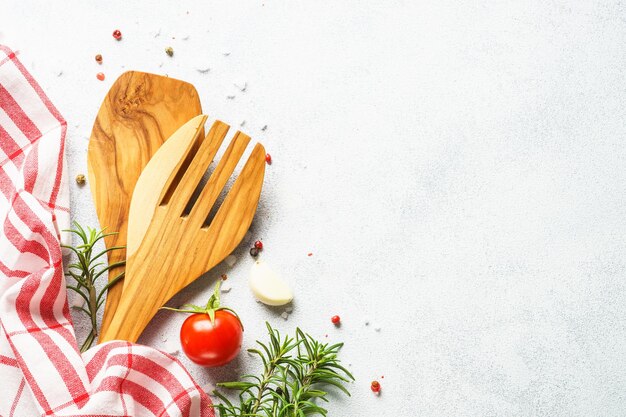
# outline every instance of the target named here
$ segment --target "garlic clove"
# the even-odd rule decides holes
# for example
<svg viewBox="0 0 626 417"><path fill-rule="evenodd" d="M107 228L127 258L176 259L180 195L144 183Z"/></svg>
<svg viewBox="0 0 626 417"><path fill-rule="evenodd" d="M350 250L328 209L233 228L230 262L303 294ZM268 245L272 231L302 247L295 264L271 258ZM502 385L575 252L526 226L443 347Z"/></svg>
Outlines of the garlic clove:
<svg viewBox="0 0 626 417"><path fill-rule="evenodd" d="M289 303L293 298L293 293L287 284L263 261L259 260L254 263L252 267L249 283L251 289L256 298L265 304L273 306L279 306Z"/></svg>

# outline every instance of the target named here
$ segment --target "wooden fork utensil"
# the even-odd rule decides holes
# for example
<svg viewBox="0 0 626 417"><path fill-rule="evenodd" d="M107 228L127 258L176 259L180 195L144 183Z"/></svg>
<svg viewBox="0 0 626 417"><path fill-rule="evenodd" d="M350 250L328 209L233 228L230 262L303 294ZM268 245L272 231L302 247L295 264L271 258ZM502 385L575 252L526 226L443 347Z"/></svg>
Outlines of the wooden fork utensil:
<svg viewBox="0 0 626 417"><path fill-rule="evenodd" d="M161 147L147 165L136 184L132 199L129 218L126 275L121 299L110 325L101 336L100 342L119 339L135 342L156 312L176 293L220 262L233 251L243 238L251 223L259 201L265 169L265 151L261 143L257 143L213 218L209 220L209 214L248 146L251 137L237 131L201 192L196 191L230 128L227 124L217 121L211 126L206 137L202 138L203 126L208 116L200 115L192 119L175 132L167 143L178 143L185 152L176 151L171 147ZM166 176L159 173L163 167L176 167ZM192 194L198 198L192 203Z"/></svg>

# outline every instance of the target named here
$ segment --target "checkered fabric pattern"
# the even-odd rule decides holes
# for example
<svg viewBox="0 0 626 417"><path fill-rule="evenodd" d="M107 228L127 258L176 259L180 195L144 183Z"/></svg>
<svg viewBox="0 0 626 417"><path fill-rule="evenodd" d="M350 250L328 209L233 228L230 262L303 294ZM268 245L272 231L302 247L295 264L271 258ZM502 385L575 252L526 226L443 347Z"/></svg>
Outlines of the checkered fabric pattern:
<svg viewBox="0 0 626 417"><path fill-rule="evenodd" d="M64 156L66 122L13 52L0 44L0 227L0 377L0 417L51 416L189 416L214 417L210 399L175 358L150 347L118 341L98 345L81 356L78 349L67 301L60 243L61 231L69 226L69 193Z"/></svg>

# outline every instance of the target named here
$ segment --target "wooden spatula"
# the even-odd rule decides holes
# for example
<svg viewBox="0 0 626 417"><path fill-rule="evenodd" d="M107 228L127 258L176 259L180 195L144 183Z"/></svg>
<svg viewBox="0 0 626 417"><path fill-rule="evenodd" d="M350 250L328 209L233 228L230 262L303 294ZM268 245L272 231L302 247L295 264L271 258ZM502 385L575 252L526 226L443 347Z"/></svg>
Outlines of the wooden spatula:
<svg viewBox="0 0 626 417"><path fill-rule="evenodd" d="M201 107L197 91L191 84L171 78L146 73L131 71L123 74L116 80L102 103L93 127L88 150L88 174L91 190L101 227L119 234L106 237L105 242L107 247L126 245L128 215L131 198L136 182L145 166L164 141L192 117L201 114ZM122 292L122 284L118 283L108 291L101 329L106 330L112 318ZM115 264L127 258L124 250L109 252L109 264ZM109 276L111 280L125 270L123 266L110 270Z"/></svg>
<svg viewBox="0 0 626 417"><path fill-rule="evenodd" d="M155 184L150 179L150 173L159 166L163 149L158 152L142 174L133 197L146 194L143 188L147 187L158 196L156 210L152 201L146 201L146 212L152 209L154 213L141 244L127 259L127 279L120 303L108 329L101 335L100 342L119 339L135 342L149 321L163 304L180 290L221 261L232 252L244 236L252 221L259 200L265 169L265 150L261 144L257 143L212 221L208 216L248 145L250 137L240 132L236 133L194 204L189 208L191 198L228 132L229 126L219 121L214 122L205 139L199 141L206 116L199 116L192 119L175 133L170 140L178 141L180 136L187 137L185 153L173 156L177 160L176 167L169 175L164 186L160 180ZM141 213L140 209L133 212L129 222L129 231Z"/></svg>

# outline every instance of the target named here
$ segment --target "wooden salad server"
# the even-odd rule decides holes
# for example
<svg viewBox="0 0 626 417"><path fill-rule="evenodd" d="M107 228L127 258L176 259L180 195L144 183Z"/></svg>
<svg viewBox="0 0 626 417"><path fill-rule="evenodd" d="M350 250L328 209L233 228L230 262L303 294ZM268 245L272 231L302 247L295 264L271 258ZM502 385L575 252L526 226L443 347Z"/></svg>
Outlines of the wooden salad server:
<svg viewBox="0 0 626 417"><path fill-rule="evenodd" d="M201 139L206 116L197 116L181 127L168 141L185 145L184 152L173 152L166 147L159 150L143 171L134 191L128 231L134 235L145 229L145 234L140 244L129 249L123 295L109 327L101 335L100 342L119 339L135 342L157 310L176 293L220 262L233 251L243 238L252 221L259 201L265 169L265 150L261 144L257 143L214 217L209 220L209 214L250 142L250 137L238 131L231 140L221 159L210 175L207 183L200 191L196 190L222 143L229 129L228 125L220 121L213 123L206 137ZM175 165L163 183L162 177L152 175L163 167ZM153 213L146 228L146 213ZM193 194L198 194L196 201L192 201Z"/></svg>
<svg viewBox="0 0 626 417"><path fill-rule="evenodd" d="M95 121L88 146L88 176L92 195L101 227L118 234L105 237L105 244L109 248L127 245L127 227L131 197L137 181L143 169L165 140L190 119L202 113L198 92L191 84L171 78L141 72L131 71L123 74L112 85L101 106ZM112 318L122 292L122 284L120 282L110 287L107 296L101 331L106 330ZM109 265L121 264L127 257L124 249L108 252ZM110 270L109 277L110 281L125 270L122 264Z"/></svg>

